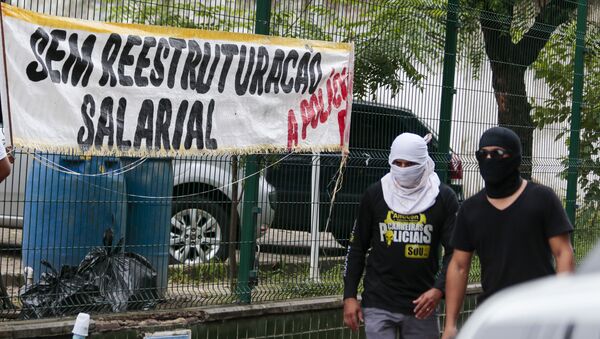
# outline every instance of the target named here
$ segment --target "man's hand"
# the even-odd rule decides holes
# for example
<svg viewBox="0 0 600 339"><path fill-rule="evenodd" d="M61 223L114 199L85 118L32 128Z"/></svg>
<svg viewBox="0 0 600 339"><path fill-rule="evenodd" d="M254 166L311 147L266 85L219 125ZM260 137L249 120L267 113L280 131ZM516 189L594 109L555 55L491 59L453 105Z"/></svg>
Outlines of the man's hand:
<svg viewBox="0 0 600 339"><path fill-rule="evenodd" d="M428 317L435 311L437 306L443 295L442 291L436 288L432 288L421 295L412 303L417 305L414 310L417 319L423 319Z"/></svg>
<svg viewBox="0 0 600 339"><path fill-rule="evenodd" d="M457 332L458 332L456 327L446 327L444 330L442 337L442 339L453 339L457 336Z"/></svg>
<svg viewBox="0 0 600 339"><path fill-rule="evenodd" d="M359 325L363 320L363 314L360 306L356 298L348 298L344 300L344 324L354 331L358 331Z"/></svg>
<svg viewBox="0 0 600 339"><path fill-rule="evenodd" d="M14 163L13 146L10 145L6 147L7 158L12 165Z"/></svg>

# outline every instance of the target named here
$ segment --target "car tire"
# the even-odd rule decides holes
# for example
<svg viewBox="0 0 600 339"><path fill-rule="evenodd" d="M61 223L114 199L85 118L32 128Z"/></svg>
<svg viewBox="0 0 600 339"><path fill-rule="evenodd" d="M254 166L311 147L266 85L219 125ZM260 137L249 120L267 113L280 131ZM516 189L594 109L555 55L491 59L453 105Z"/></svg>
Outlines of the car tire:
<svg viewBox="0 0 600 339"><path fill-rule="evenodd" d="M226 209L229 204L212 201L202 196L174 198L171 217L169 250L170 258L170 263L192 265L205 263L214 260L225 261L228 256L228 249L230 217Z"/></svg>

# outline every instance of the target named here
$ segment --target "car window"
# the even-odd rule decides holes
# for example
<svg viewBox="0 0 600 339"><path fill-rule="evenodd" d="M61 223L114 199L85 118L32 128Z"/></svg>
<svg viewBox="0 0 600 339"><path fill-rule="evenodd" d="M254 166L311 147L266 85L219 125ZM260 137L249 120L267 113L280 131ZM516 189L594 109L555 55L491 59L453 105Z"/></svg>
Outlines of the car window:
<svg viewBox="0 0 600 339"><path fill-rule="evenodd" d="M351 150L383 150L388 151L393 140L400 134L406 132L414 133L423 136L430 132L419 120L414 114L407 110L389 108L380 106L360 104L355 104L352 111L350 147Z"/></svg>

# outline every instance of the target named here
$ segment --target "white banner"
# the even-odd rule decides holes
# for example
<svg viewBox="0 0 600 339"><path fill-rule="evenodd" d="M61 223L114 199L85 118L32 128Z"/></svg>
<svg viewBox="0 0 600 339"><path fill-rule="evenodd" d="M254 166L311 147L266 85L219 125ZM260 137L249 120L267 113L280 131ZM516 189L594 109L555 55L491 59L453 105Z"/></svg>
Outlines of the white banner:
<svg viewBox="0 0 600 339"><path fill-rule="evenodd" d="M140 155L169 156L179 154L238 153L297 150L326 151L344 150L348 145L352 90L353 45L349 44L281 38L277 37L152 26L95 22L42 15L2 3L2 8L10 111L8 117L14 145L52 151L74 151L87 154Z"/></svg>

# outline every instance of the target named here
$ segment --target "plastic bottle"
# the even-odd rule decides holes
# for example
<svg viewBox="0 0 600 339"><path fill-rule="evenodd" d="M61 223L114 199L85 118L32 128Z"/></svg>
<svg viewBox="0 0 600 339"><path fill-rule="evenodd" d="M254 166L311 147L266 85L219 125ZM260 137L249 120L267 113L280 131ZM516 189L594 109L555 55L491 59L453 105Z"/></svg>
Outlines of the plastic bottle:
<svg viewBox="0 0 600 339"><path fill-rule="evenodd" d="M89 325L90 319L90 315L86 313L79 313L76 319L73 330L72 331L73 335L72 339L85 339L88 335Z"/></svg>
<svg viewBox="0 0 600 339"><path fill-rule="evenodd" d="M29 286L33 284L33 268L29 266L28 266L26 267L25 267L23 271L24 271L23 274L25 278L26 285Z"/></svg>

